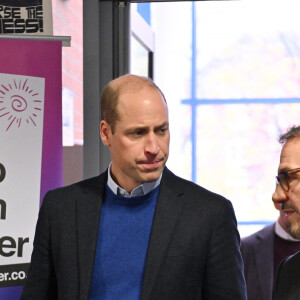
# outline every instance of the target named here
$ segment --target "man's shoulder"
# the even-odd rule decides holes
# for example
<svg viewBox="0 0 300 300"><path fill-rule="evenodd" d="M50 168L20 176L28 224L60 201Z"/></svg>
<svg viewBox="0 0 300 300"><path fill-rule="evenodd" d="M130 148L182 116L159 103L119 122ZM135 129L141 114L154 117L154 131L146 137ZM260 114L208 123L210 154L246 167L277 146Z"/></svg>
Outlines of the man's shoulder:
<svg viewBox="0 0 300 300"><path fill-rule="evenodd" d="M280 265L277 275L274 292L274 299L277 300L286 299L293 300L299 299L300 295L299 281L300 271L300 251L295 254L286 258Z"/></svg>
<svg viewBox="0 0 300 300"><path fill-rule="evenodd" d="M232 203L228 199L201 186L193 182L186 179L180 177L171 172L168 168L165 168L162 179L161 184L163 188L167 188L173 192L178 194L183 193L187 195L191 199L195 199L201 201L205 201L211 204L213 203L217 206L217 203Z"/></svg>
<svg viewBox="0 0 300 300"><path fill-rule="evenodd" d="M273 223L271 224L266 226L260 230L252 234L241 239L241 243L243 247L243 245L248 245L256 242L267 238L271 238L274 234L275 228L275 223Z"/></svg>
<svg viewBox="0 0 300 300"><path fill-rule="evenodd" d="M286 270L287 269L291 269L295 271L297 271L298 274L300 274L300 251L298 251L298 252L286 258L283 264Z"/></svg>
<svg viewBox="0 0 300 300"><path fill-rule="evenodd" d="M296 295L296 293L299 298L300 292L299 287L300 265L300 251L296 253L295 254L288 257L284 260L282 262L280 265L277 276L275 292L276 295L284 294L284 291L287 291L287 295L290 291L293 295ZM298 298L288 298L288 297L285 299L300 299ZM281 299L281 297L276 297L273 299Z"/></svg>
<svg viewBox="0 0 300 300"><path fill-rule="evenodd" d="M70 201L83 195L90 195L102 193L105 187L107 180L107 171L97 176L90 178L71 184L67 186L61 187L48 191L45 197L44 196L44 201L50 201L47 199L51 199L51 201L59 201L64 200L64 202L68 200Z"/></svg>

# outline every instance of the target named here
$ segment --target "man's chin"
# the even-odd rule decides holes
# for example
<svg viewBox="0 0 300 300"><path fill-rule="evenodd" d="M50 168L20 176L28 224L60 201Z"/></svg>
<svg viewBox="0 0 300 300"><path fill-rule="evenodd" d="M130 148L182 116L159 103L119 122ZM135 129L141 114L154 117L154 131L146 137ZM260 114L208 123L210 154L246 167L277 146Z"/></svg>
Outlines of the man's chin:
<svg viewBox="0 0 300 300"><path fill-rule="evenodd" d="M291 223L291 225L289 229L289 232L293 238L294 237L296 239L300 239L300 224L299 220L296 222Z"/></svg>
<svg viewBox="0 0 300 300"><path fill-rule="evenodd" d="M293 238L298 239L300 240L300 230L299 229L297 230L290 230L289 232L290 234Z"/></svg>
<svg viewBox="0 0 300 300"><path fill-rule="evenodd" d="M163 170L163 168L161 168L159 169L150 171L148 170L147 172L143 172L141 175L141 176L143 180L141 181L146 182L151 182L157 180L160 176Z"/></svg>

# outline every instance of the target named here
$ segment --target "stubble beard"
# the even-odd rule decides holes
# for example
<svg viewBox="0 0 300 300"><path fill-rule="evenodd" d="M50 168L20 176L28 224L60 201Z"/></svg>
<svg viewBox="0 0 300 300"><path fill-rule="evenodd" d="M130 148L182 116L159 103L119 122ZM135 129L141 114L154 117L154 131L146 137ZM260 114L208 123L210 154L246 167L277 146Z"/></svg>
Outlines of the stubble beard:
<svg viewBox="0 0 300 300"><path fill-rule="evenodd" d="M288 229L291 236L295 238L296 239L300 239L300 215L297 210L295 213L297 217L296 220L292 220L290 223L290 225Z"/></svg>

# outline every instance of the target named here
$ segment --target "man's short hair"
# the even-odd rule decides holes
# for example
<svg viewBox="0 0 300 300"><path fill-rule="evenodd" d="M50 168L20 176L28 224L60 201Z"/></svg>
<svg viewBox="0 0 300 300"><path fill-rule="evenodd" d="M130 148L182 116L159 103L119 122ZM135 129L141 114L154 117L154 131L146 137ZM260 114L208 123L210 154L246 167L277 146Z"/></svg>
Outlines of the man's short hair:
<svg viewBox="0 0 300 300"><path fill-rule="evenodd" d="M134 90L138 91L143 88L146 87L154 88L159 91L163 98L166 103L165 96L155 83L149 78L130 74L127 74L116 79L107 84L103 91L101 95L101 119L104 120L111 126L112 134L115 132L116 122L120 120L120 117L118 113L117 107L119 98L121 94L125 92Z"/></svg>
<svg viewBox="0 0 300 300"><path fill-rule="evenodd" d="M289 127L286 133L285 133L281 135L280 136L278 140L279 142L280 143L282 144L287 143L285 142L291 138L298 136L300 136L300 126L298 126L294 125L294 126Z"/></svg>

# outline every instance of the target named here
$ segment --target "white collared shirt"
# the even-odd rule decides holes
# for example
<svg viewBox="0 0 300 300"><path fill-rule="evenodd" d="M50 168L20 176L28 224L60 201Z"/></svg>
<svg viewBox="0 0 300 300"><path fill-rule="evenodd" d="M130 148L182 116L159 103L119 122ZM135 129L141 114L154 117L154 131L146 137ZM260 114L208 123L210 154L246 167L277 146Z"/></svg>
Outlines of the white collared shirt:
<svg viewBox="0 0 300 300"><path fill-rule="evenodd" d="M162 177L162 173L160 176L157 180L151 182L147 182L142 184L133 190L130 194L116 183L114 181L111 176L111 162L108 169L108 178L107 183L108 187L112 190L115 195L117 195L125 197L133 197L142 196L150 192L156 188L160 183Z"/></svg>
<svg viewBox="0 0 300 300"><path fill-rule="evenodd" d="M293 238L289 233L285 231L279 223L279 222L277 219L275 226L275 233L280 237L285 240L293 241L295 242L299 242L300 240L298 239Z"/></svg>

